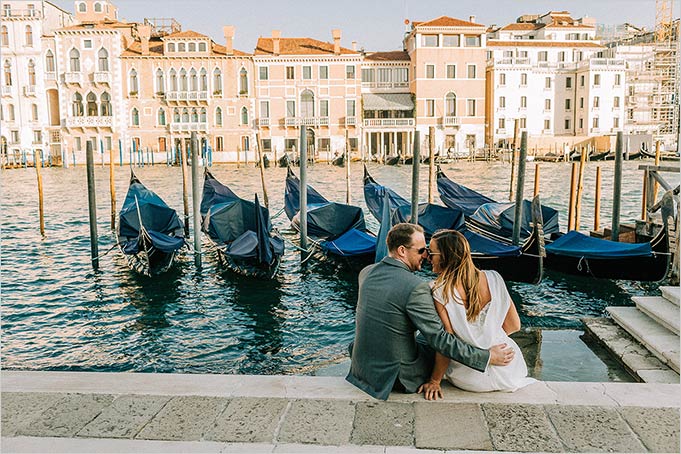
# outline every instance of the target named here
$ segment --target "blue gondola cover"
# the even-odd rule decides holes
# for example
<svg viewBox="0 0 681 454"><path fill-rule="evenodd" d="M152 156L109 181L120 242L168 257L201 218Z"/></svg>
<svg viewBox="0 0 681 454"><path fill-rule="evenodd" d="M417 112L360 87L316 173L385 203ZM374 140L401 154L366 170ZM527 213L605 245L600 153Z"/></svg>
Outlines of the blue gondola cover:
<svg viewBox="0 0 681 454"><path fill-rule="evenodd" d="M462 210L465 216L470 216L482 205L486 203L492 203L496 201L464 186L456 183L445 176L442 172L438 172L437 179L437 186L441 199L445 205L451 208L457 208Z"/></svg>
<svg viewBox="0 0 681 454"><path fill-rule="evenodd" d="M486 203L479 207L469 218L484 226L488 230L500 236L507 237L511 237L513 232L513 227L515 216L515 203ZM542 205L541 209L542 213L544 234L549 234L559 232L558 211L550 207ZM527 200L523 200L523 204L521 228L521 238L526 238L530 236L532 232L531 202Z"/></svg>
<svg viewBox="0 0 681 454"><path fill-rule="evenodd" d="M588 259L620 258L631 257L643 257L652 255L651 245L649 242L643 243L622 243L591 237L575 231L570 231L545 247L546 251L551 254L575 257L582 257Z"/></svg>
<svg viewBox="0 0 681 454"><path fill-rule="evenodd" d="M333 254L348 257L369 254L375 251L376 247L377 238L363 231L352 228L339 237L334 240L321 243L322 249Z"/></svg>

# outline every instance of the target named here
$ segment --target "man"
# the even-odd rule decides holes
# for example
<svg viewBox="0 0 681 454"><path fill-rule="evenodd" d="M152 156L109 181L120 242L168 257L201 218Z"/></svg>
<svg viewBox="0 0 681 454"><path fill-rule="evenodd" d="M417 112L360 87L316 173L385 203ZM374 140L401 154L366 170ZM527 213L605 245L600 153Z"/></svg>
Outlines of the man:
<svg viewBox="0 0 681 454"><path fill-rule="evenodd" d="M429 379L434 361L434 350L454 360L480 371L484 371L488 365L508 365L515 354L503 344L495 345L488 351L471 346L445 331L436 312L428 283L417 277L413 272L421 269L421 263L428 256L423 229L418 225L403 223L394 226L387 235L388 256L378 263L364 268L359 274L359 292L356 316L356 331L351 353L351 368L346 380L376 398L386 400L393 388L413 393ZM418 329L428 345L424 345L414 334Z"/></svg>

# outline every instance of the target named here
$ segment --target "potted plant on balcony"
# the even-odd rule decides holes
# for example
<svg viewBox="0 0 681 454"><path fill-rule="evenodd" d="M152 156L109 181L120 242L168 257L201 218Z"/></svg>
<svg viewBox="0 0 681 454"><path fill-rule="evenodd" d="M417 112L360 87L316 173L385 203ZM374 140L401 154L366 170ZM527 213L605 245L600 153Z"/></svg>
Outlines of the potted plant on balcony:
<svg viewBox="0 0 681 454"><path fill-rule="evenodd" d="M163 92L165 91L158 91L157 93L156 91L156 96L163 97L165 93Z"/></svg>
<svg viewBox="0 0 681 454"><path fill-rule="evenodd" d="M130 97L137 97L138 93L137 91L130 91L129 94Z"/></svg>
<svg viewBox="0 0 681 454"><path fill-rule="evenodd" d="M218 96L222 95L222 90L214 90L213 93L214 96Z"/></svg>
<svg viewBox="0 0 681 454"><path fill-rule="evenodd" d="M240 96L244 96L248 94L248 91L246 90L240 90L239 93Z"/></svg>

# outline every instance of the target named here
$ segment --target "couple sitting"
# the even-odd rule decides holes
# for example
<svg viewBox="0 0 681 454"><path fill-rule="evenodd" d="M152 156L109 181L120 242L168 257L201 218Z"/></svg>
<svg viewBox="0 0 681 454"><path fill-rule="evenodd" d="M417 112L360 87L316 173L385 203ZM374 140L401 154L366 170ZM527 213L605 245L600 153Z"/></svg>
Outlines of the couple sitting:
<svg viewBox="0 0 681 454"><path fill-rule="evenodd" d="M411 393L423 392L427 400L442 398L440 383L444 375L454 385L465 390L478 392L495 391L513 391L535 381L527 376L527 369L518 346L508 335L521 329L519 317L501 276L496 271L480 271L473 264L468 242L460 232L445 229L434 234L427 249L422 228L418 225L403 223L394 226L387 235L388 256L378 263L365 268L360 272L355 338L351 348L351 368L346 380L376 398L387 399L393 389ZM433 270L439 276L429 284L412 273L421 269L421 263L426 256L431 261Z"/></svg>

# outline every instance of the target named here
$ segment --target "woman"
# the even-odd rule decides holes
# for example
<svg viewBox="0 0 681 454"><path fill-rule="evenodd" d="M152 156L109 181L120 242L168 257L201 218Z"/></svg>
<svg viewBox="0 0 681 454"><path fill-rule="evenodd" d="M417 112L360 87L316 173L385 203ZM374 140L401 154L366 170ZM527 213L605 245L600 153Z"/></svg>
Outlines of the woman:
<svg viewBox="0 0 681 454"><path fill-rule="evenodd" d="M442 397L440 382L444 375L455 387L474 392L503 391L512 392L537 380L527 377L527 369L520 349L509 335L520 330L520 319L502 278L496 271L489 270L483 271L477 269L473 263L468 242L462 234L453 230L442 230L435 233L431 239L428 257L434 271L438 276L431 284L435 307L447 331L455 334L465 342L480 348L488 348L495 344L505 343L515 351L515 357L507 367L489 366L484 373L475 370L437 354L434 368L429 382L424 384L419 390L429 400Z"/></svg>

